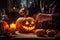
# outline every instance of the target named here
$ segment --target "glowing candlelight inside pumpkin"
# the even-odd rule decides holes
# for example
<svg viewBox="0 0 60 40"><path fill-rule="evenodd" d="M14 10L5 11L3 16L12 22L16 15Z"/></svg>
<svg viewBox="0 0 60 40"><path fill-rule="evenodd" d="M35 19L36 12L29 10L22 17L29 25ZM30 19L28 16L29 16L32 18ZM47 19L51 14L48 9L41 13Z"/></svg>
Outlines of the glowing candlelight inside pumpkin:
<svg viewBox="0 0 60 40"><path fill-rule="evenodd" d="M34 24L33 20L31 23L32 24Z"/></svg>
<svg viewBox="0 0 60 40"><path fill-rule="evenodd" d="M10 23L10 32L15 33L16 29L16 24L12 23L11 25Z"/></svg>
<svg viewBox="0 0 60 40"><path fill-rule="evenodd" d="M36 27L32 26L34 27L29 27L23 26L24 29L26 29L26 31L30 31L34 29Z"/></svg>
<svg viewBox="0 0 60 40"><path fill-rule="evenodd" d="M21 18L18 18L16 22L16 25L17 31L22 32L32 32L33 29L34 31L36 24L35 26L35 21L32 17L28 17L24 18L25 17Z"/></svg>
<svg viewBox="0 0 60 40"><path fill-rule="evenodd" d="M26 25L30 24L28 23L30 22L26 21Z"/></svg>

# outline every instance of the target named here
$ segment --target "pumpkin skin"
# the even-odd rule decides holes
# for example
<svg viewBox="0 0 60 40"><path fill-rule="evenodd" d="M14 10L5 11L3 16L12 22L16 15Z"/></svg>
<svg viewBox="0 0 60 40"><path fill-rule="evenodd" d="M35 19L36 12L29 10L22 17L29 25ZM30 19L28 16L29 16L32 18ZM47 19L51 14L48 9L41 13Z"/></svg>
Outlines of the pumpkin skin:
<svg viewBox="0 0 60 40"><path fill-rule="evenodd" d="M0 24L0 33L8 33L9 30L9 26L7 22L5 21L1 21Z"/></svg>
<svg viewBox="0 0 60 40"><path fill-rule="evenodd" d="M7 22L4 21L3 24L3 30L5 31L9 30L9 26Z"/></svg>
<svg viewBox="0 0 60 40"><path fill-rule="evenodd" d="M16 23L16 27L19 32L29 32L33 30L34 28L35 30L35 20L31 17L26 17L28 18L22 17L21 17L17 19Z"/></svg>
<svg viewBox="0 0 60 40"><path fill-rule="evenodd" d="M45 30L43 29L36 29L35 33L36 35L41 37L45 35Z"/></svg>
<svg viewBox="0 0 60 40"><path fill-rule="evenodd" d="M54 37L54 36L56 33L56 31L52 29L47 29L46 32L48 36L53 37Z"/></svg>

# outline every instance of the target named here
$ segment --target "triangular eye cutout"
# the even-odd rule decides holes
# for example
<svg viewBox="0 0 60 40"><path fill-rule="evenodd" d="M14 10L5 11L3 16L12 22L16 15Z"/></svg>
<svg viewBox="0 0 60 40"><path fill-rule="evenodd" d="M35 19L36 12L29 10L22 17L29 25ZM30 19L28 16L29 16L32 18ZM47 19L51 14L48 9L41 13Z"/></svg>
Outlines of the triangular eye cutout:
<svg viewBox="0 0 60 40"><path fill-rule="evenodd" d="M27 20L25 24L28 25L29 23Z"/></svg>
<svg viewBox="0 0 60 40"><path fill-rule="evenodd" d="M31 24L34 24L34 21L31 21Z"/></svg>

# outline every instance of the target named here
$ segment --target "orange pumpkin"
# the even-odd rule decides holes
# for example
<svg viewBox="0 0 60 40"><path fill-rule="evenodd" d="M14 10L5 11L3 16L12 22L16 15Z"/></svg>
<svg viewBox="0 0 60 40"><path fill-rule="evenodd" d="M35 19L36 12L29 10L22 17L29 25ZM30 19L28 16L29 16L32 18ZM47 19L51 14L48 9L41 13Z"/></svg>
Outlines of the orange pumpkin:
<svg viewBox="0 0 60 40"><path fill-rule="evenodd" d="M3 24L3 30L5 31L9 30L9 26L7 22L4 21Z"/></svg>
<svg viewBox="0 0 60 40"><path fill-rule="evenodd" d="M51 29L47 29L46 31L47 35L53 37L56 33L56 31Z"/></svg>
<svg viewBox="0 0 60 40"><path fill-rule="evenodd" d="M35 30L35 20L31 17L23 18L25 17L21 17L17 19L16 24L17 30L21 32L29 32L33 30L34 28Z"/></svg>
<svg viewBox="0 0 60 40"><path fill-rule="evenodd" d="M39 36L44 36L45 34L45 30L43 29L36 29L35 32L36 35Z"/></svg>
<svg viewBox="0 0 60 40"><path fill-rule="evenodd" d="M0 24L0 32L3 33L8 33L9 29L9 26L7 22L5 21L1 21Z"/></svg>

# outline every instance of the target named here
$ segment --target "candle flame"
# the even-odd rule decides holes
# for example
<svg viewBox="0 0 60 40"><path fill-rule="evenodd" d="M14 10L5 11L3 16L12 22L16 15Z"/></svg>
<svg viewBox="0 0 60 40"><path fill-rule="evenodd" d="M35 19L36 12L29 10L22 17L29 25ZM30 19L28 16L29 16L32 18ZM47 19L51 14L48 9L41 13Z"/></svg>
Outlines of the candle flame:
<svg viewBox="0 0 60 40"><path fill-rule="evenodd" d="M10 28L16 28L16 24L12 24L14 23L10 24Z"/></svg>

